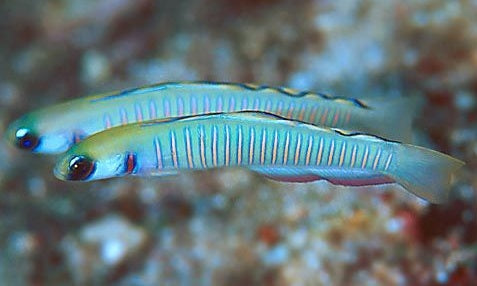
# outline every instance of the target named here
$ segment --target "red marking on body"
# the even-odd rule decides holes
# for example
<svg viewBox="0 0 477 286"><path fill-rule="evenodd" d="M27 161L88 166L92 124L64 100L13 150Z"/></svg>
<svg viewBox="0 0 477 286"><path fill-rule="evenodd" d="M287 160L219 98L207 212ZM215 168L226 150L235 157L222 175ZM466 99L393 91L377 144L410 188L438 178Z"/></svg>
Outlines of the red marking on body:
<svg viewBox="0 0 477 286"><path fill-rule="evenodd" d="M393 183L396 182L390 178L386 177L382 177L367 178L361 179L357 178L353 179L325 179L327 180L333 184L339 185L350 186L362 186L377 185Z"/></svg>
<svg viewBox="0 0 477 286"><path fill-rule="evenodd" d="M83 132L79 130L77 130L73 132L73 142L76 144L82 141L86 136L87 135Z"/></svg>
<svg viewBox="0 0 477 286"><path fill-rule="evenodd" d="M127 174L131 174L134 170L136 165L136 158L135 154L131 153L129 153L127 157L126 168L126 172Z"/></svg>
<svg viewBox="0 0 477 286"><path fill-rule="evenodd" d="M79 134L75 133L74 136L74 143L76 144L80 142L81 140Z"/></svg>

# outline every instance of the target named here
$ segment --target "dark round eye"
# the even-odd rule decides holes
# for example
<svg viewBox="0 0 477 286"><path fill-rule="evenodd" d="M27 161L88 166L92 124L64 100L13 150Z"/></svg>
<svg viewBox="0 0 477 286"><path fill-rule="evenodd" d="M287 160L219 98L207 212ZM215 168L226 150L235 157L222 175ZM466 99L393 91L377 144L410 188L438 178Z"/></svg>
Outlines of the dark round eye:
<svg viewBox="0 0 477 286"><path fill-rule="evenodd" d="M85 156L74 156L70 161L68 171L68 180L85 180L92 174L95 169L95 163L89 158Z"/></svg>
<svg viewBox="0 0 477 286"><path fill-rule="evenodd" d="M16 138L16 144L19 148L27 150L32 150L36 147L37 147L40 141L38 137L30 130L26 128L21 128L17 130L15 134Z"/></svg>

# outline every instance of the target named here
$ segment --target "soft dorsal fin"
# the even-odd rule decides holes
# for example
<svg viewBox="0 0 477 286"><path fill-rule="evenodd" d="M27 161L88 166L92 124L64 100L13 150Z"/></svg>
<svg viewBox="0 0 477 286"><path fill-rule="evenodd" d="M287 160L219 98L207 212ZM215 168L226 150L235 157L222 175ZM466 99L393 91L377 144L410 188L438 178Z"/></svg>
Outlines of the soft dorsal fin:
<svg viewBox="0 0 477 286"><path fill-rule="evenodd" d="M348 130L341 129L337 128L330 128L330 129L339 134L344 136L351 137L356 137L376 142L386 142L401 143L401 142L388 139L375 135L366 133Z"/></svg>
<svg viewBox="0 0 477 286"><path fill-rule="evenodd" d="M90 99L91 102L105 101L131 95L147 93L148 92L153 92L170 88L177 88L196 85L197 86L203 86L208 88L212 87L230 89L238 89L261 92L262 91L272 91L291 97L295 97L316 96L323 99L356 106L361 108L370 109L370 108L364 101L357 99L338 96L331 96L325 93L305 91L299 91L291 88L283 87L276 87L265 85L261 85L248 83L216 82L212 81L186 81L182 82L166 82L139 87L116 91L96 96L92 96Z"/></svg>

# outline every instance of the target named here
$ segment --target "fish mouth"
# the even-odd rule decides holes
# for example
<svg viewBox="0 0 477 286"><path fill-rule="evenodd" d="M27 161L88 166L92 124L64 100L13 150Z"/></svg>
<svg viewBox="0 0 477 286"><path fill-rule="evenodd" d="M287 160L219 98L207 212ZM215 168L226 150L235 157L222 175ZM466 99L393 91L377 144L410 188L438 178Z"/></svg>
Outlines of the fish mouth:
<svg viewBox="0 0 477 286"><path fill-rule="evenodd" d="M16 146L16 133L20 126L16 121L15 121L8 126L3 135L5 141L9 142L12 146Z"/></svg>
<svg viewBox="0 0 477 286"><path fill-rule="evenodd" d="M65 181L67 180L67 176L66 169L62 166L61 165L63 164L59 164L54 167L53 172L55 177L60 180Z"/></svg>
<svg viewBox="0 0 477 286"><path fill-rule="evenodd" d="M60 158L57 162L53 169L53 173L56 178L63 181L67 181L68 175L68 167L69 163L68 156L63 156L65 157Z"/></svg>

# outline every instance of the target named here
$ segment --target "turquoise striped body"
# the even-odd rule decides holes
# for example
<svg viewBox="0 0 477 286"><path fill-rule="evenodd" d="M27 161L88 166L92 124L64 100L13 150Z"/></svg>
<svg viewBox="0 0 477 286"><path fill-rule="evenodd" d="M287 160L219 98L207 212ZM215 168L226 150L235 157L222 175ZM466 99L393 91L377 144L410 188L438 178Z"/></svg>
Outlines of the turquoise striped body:
<svg viewBox="0 0 477 286"><path fill-rule="evenodd" d="M70 146L88 136L116 126L163 118L222 112L230 112L247 110L269 112L280 116L321 126L360 131L398 140L405 138L401 129L410 130L410 119L405 121L405 127L394 128L390 125L401 120L396 116L403 116L402 112L392 115L378 106L368 106L364 102L354 99L336 98L321 94L297 91L285 88L277 88L244 84L191 82L189 83L166 83L102 95L82 98L36 111L26 115L10 126L7 135L10 141L15 141L15 133L21 129L27 130L38 137L39 144L31 149L35 152L44 153L58 153L67 150Z"/></svg>
<svg viewBox="0 0 477 286"><path fill-rule="evenodd" d="M169 130L153 131L150 135L143 139L142 135L138 135L129 147L131 152L138 152L138 175L148 175L156 172L189 169L206 169L210 168L243 166L248 167L268 167L315 168L320 167L329 168L356 169L370 171L384 171L391 166L392 158L390 147L382 143L347 138L333 131L302 130L302 128L288 125L284 128L280 124L276 126L245 124L240 119L236 121L220 120L212 124L208 122L185 122L174 128L167 126ZM143 128L154 128L154 125Z"/></svg>
<svg viewBox="0 0 477 286"><path fill-rule="evenodd" d="M104 116L114 126L146 120L201 114L239 111L244 110L269 112L283 117L294 119L318 125L334 127L352 127L351 116L359 122L359 112L370 108L362 102L355 99L336 98L321 94L306 92L301 92L290 89L246 84L214 83L166 83L122 92L90 99L89 104L101 107ZM118 110L109 109L101 105L112 105L117 106ZM103 128L107 128L107 123L103 122ZM356 126L360 126L357 121Z"/></svg>
<svg viewBox="0 0 477 286"><path fill-rule="evenodd" d="M253 112L239 112L205 115L152 121L127 125L110 129L87 138L71 148L58 160L54 173L58 178L66 180L94 180L128 175L149 176L161 176L175 174L181 171L234 167L246 168L276 180L294 182L306 182L324 179L336 184L353 186L382 184L396 182L411 192L432 202L438 203L445 201L449 184L453 173L462 166L463 162L441 153L420 147L387 140L369 135L319 127L297 121L287 120L273 115Z"/></svg>
<svg viewBox="0 0 477 286"><path fill-rule="evenodd" d="M341 184L350 185L363 185L392 182L385 174L395 163L393 159L394 143L363 135L347 136L337 131L320 128L310 125L252 113L224 114L194 117L166 122L137 124L109 130L91 137L68 150L68 154L82 154L88 157L97 158L97 174L89 179L94 179L126 175L125 159L120 159L117 166L100 166L104 162L109 162L112 157L134 153L137 159L133 174L143 176L169 174L184 170L197 170L226 167L245 167L282 181L310 181L322 178ZM118 170L118 173L108 173L102 170Z"/></svg>

